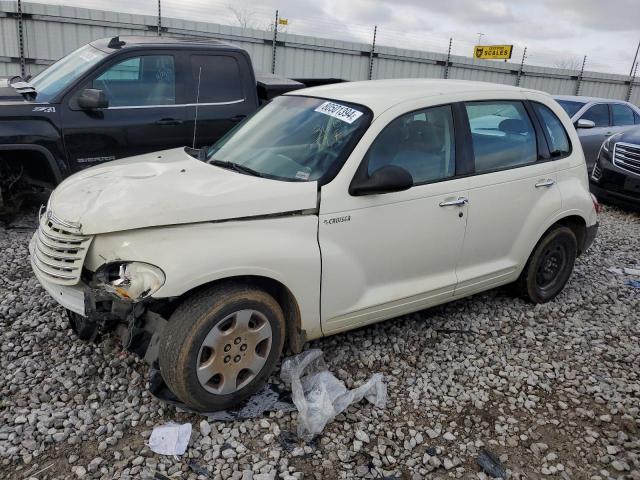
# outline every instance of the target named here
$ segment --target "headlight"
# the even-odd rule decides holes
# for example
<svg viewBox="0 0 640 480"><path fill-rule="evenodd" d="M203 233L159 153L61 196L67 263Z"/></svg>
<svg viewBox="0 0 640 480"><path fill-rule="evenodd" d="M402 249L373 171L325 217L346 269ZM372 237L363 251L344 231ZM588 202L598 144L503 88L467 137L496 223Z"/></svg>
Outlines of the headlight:
<svg viewBox="0 0 640 480"><path fill-rule="evenodd" d="M150 264L139 262L115 262L104 265L98 269L95 276L98 286L126 301L136 302L148 297L161 288L165 281L165 273L159 268Z"/></svg>
<svg viewBox="0 0 640 480"><path fill-rule="evenodd" d="M613 135L612 135L605 140L602 146L602 149L608 153L611 153L613 147L613 143L617 137L621 136L623 134L621 133L617 133Z"/></svg>

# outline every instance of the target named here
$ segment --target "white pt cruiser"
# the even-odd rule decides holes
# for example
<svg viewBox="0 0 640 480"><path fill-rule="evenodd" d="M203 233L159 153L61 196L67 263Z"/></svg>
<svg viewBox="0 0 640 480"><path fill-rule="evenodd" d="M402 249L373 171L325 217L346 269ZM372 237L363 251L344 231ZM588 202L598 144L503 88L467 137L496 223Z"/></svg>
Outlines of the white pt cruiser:
<svg viewBox="0 0 640 480"><path fill-rule="evenodd" d="M82 338L117 329L126 345L159 367L164 382L179 399L196 410L226 409L255 392L273 371L286 343L292 352L300 351L304 342L426 308L506 284L514 284L521 295L535 303L552 300L570 278L576 256L588 248L597 233L596 200L589 193L585 161L578 137L566 114L547 93L485 83L429 80L385 80L337 84L297 91L275 99L212 146L196 150L182 148L125 159L90 168L65 180L53 193L30 247L33 270L43 286L69 313L72 326Z"/></svg>

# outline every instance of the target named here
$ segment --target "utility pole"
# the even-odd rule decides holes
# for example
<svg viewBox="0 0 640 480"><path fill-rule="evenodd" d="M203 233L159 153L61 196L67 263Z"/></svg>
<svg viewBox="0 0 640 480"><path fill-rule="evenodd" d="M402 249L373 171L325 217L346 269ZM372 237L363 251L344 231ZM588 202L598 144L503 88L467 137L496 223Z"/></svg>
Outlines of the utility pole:
<svg viewBox="0 0 640 480"><path fill-rule="evenodd" d="M587 56L585 55L583 59L582 66L578 77L577 80L575 92L575 95L579 95L581 85L583 77L585 65L586 64Z"/></svg>
<svg viewBox="0 0 640 480"><path fill-rule="evenodd" d="M272 66L271 73L275 75L276 61L277 38L278 28L278 10L276 10L275 13L274 32L273 36L272 51Z"/></svg>
<svg viewBox="0 0 640 480"><path fill-rule="evenodd" d="M19 52L20 60L20 73L22 78L24 79L26 74L25 63L24 38L23 18L22 9L22 4L21 0L17 0L17 11L18 33Z"/></svg>
<svg viewBox="0 0 640 480"><path fill-rule="evenodd" d="M449 43L447 58L445 65L444 75L444 79L448 79L449 74L450 62L452 46L452 42L453 40L451 36Z"/></svg>
<svg viewBox="0 0 640 480"><path fill-rule="evenodd" d="M523 53L521 62L517 77L516 86L520 86L521 80L523 73L524 65L526 57L527 47L525 46Z"/></svg>
<svg viewBox="0 0 640 480"><path fill-rule="evenodd" d="M485 34L483 33L478 32L477 34L478 36L478 41L477 45L481 45L481 40L484 35L485 37Z"/></svg>
<svg viewBox="0 0 640 480"><path fill-rule="evenodd" d="M377 29L377 25L375 25L374 28L373 38L372 45L370 53L369 66L368 79L371 80L372 78L373 66L374 54L376 42Z"/></svg>
<svg viewBox="0 0 640 480"><path fill-rule="evenodd" d="M157 35L160 36L161 36L162 25L161 18L161 0L158 0L158 10L157 31Z"/></svg>
<svg viewBox="0 0 640 480"><path fill-rule="evenodd" d="M637 61L640 50L640 42L639 40L638 46L635 53L634 59L632 63L629 75L630 77L634 75L634 67L635 69L637 65Z"/></svg>

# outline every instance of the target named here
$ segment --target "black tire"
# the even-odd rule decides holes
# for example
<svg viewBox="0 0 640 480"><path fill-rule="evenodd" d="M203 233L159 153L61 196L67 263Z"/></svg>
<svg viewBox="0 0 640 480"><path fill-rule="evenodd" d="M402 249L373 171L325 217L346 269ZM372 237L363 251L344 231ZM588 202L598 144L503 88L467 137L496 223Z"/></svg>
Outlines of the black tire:
<svg viewBox="0 0 640 480"><path fill-rule="evenodd" d="M517 293L524 298L535 303L545 303L556 297L563 289L571 275L577 254L577 242L576 237L572 230L567 227L559 226L548 231L538 243L526 264L519 278L514 285Z"/></svg>
<svg viewBox="0 0 640 480"><path fill-rule="evenodd" d="M265 382L275 367L281 355L285 338L285 319L281 307L274 298L262 290L251 286L239 284L228 284L201 289L186 299L172 314L160 340L159 355L159 362L161 373L167 385L180 400L192 408L201 411L214 411L227 409L233 407L256 392ZM235 313L244 310L254 310L260 313L269 323L271 330L270 350L264 355L266 359L263 367L248 384L230 394L215 394L205 389L199 380L196 371L197 366L201 361L201 347L208 334L224 320Z"/></svg>

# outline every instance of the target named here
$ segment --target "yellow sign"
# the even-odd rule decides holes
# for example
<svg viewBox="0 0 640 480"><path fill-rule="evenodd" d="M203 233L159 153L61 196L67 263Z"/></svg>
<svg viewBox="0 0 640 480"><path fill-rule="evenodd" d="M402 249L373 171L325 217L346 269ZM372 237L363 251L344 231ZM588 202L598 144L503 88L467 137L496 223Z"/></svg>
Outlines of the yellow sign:
<svg viewBox="0 0 640 480"><path fill-rule="evenodd" d="M279 17L278 23L281 25L288 25L288 19L280 18Z"/></svg>
<svg viewBox="0 0 640 480"><path fill-rule="evenodd" d="M474 47L474 58L485 59L510 59L512 55L513 45L492 45L488 46L478 46Z"/></svg>

